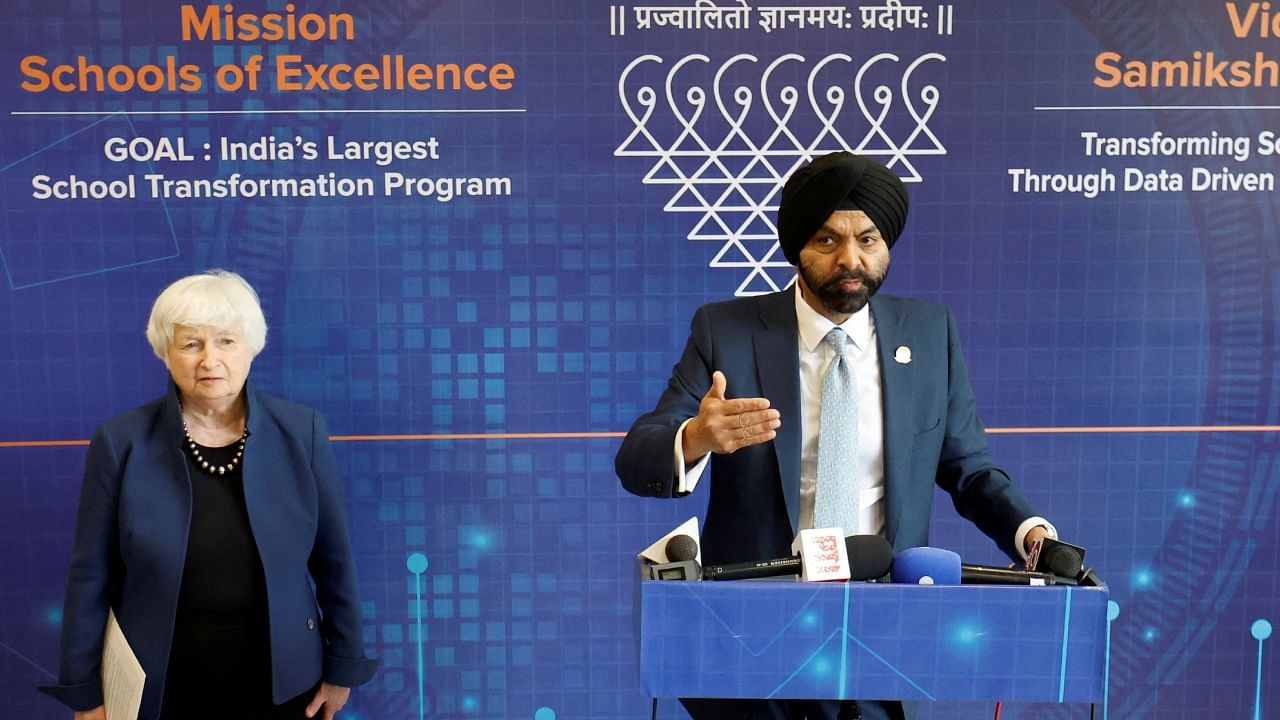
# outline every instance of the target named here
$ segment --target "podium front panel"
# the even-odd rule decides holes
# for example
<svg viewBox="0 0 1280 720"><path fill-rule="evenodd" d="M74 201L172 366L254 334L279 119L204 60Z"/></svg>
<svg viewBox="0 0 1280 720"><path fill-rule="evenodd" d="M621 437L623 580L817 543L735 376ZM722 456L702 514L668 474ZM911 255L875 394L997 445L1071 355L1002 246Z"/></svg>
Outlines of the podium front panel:
<svg viewBox="0 0 1280 720"><path fill-rule="evenodd" d="M727 582L641 582L638 608L641 687L651 697L836 698L932 700L996 700L1047 702L1094 702L1102 699L1106 657L1107 591L1102 588L982 586L929 586L857 583Z"/></svg>

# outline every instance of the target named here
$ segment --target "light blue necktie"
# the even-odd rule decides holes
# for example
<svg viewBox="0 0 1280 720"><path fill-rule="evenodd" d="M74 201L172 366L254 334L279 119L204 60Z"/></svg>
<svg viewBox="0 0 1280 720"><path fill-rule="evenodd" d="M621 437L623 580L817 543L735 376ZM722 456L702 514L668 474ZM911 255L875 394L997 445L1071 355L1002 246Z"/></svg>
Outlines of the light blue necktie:
<svg viewBox="0 0 1280 720"><path fill-rule="evenodd" d="M841 527L847 535L858 533L858 498L856 468L858 437L857 429L858 417L856 385L851 360L846 356L847 345L845 332L837 327L828 332L824 339L833 348L834 356L822 382L818 454L817 483L815 505L815 528Z"/></svg>

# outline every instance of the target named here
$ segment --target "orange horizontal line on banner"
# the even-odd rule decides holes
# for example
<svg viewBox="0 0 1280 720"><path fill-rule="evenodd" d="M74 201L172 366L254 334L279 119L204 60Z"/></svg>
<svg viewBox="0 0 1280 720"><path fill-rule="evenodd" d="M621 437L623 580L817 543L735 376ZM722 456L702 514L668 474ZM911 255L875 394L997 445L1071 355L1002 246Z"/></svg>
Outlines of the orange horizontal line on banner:
<svg viewBox="0 0 1280 720"><path fill-rule="evenodd" d="M1081 105L1079 106L1034 106L1036 111L1139 111L1158 111L1162 110L1193 111L1248 110L1255 111L1280 110L1280 105Z"/></svg>
<svg viewBox="0 0 1280 720"><path fill-rule="evenodd" d="M506 114L527 112L526 108L491 108L485 109L449 108L375 108L371 109L286 109L274 110L268 109L246 110L136 110L128 111L118 110L96 111L10 111L11 116L45 117L50 116L100 116L104 117L121 116L189 116L224 115L331 115L354 114Z"/></svg>
<svg viewBox="0 0 1280 720"><path fill-rule="evenodd" d="M547 432L545 433L471 433L449 434L400 434L378 435L331 435L330 440L340 442L418 441L475 440L534 439L583 439L620 438L625 436L625 432Z"/></svg>
<svg viewBox="0 0 1280 720"><path fill-rule="evenodd" d="M1226 432L1280 432L1280 425L1225 425L1221 426L1081 426L1000 428L989 428L985 431L989 434L1060 434L1145 433L1203 433Z"/></svg>
<svg viewBox="0 0 1280 720"><path fill-rule="evenodd" d="M0 441L0 448L13 447L21 448L44 447L89 446L89 440L33 440L31 441Z"/></svg>
<svg viewBox="0 0 1280 720"><path fill-rule="evenodd" d="M1007 435L1062 434L1209 433L1221 432L1250 433L1280 432L1280 425L1224 425L1220 426L1081 426L988 428L986 433ZM548 432L544 433L482 433L426 434L338 435L331 435L330 439L337 442L370 442L488 440L601 439L626 437L624 432ZM0 448L65 447L89 445L89 440L33 440L29 441L0 441Z"/></svg>

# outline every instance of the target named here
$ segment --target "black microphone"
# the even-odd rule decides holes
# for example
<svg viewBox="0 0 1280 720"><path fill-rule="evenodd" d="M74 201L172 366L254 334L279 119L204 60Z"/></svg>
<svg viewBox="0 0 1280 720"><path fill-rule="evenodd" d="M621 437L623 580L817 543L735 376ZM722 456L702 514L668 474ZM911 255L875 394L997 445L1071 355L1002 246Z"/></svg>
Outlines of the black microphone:
<svg viewBox="0 0 1280 720"><path fill-rule="evenodd" d="M798 556L753 562L735 563L720 565L710 565L703 568L703 578L710 580L729 580L750 579L799 574L803 567L802 558Z"/></svg>
<svg viewBox="0 0 1280 720"><path fill-rule="evenodd" d="M892 548L884 538L878 535L852 535L845 538L846 550L850 568L850 580L859 581L879 579L888 574L893 560ZM711 580L730 580L751 579L801 574L803 567L803 561L800 555L761 561L706 566L703 570L703 578Z"/></svg>
<svg viewBox="0 0 1280 720"><path fill-rule="evenodd" d="M683 534L679 534L671 537L665 545L665 552L669 561L675 562L692 560L696 559L698 551L698 546L696 541L690 536Z"/></svg>
<svg viewBox="0 0 1280 720"><path fill-rule="evenodd" d="M1084 570L1084 557L1086 552L1084 548L1057 540L1045 537L1036 542L1028 556L1027 565L1028 570L1047 572L1064 578L1079 578Z"/></svg>
<svg viewBox="0 0 1280 720"><path fill-rule="evenodd" d="M886 539L879 535L851 535L846 538L846 546L850 567L850 581L880 580L890 573L894 558L893 549Z"/></svg>
<svg viewBox="0 0 1280 720"><path fill-rule="evenodd" d="M1079 586L1084 587L1106 587L1105 583L1098 575L1093 568L1084 568L1077 580Z"/></svg>
<svg viewBox="0 0 1280 720"><path fill-rule="evenodd" d="M1029 570L1044 571L1058 576L1060 584L1077 585L1083 587L1102 587L1106 585L1093 568L1085 566L1083 562L1086 551L1083 547L1048 538L1043 538L1035 543L1029 556L1027 566Z"/></svg>
<svg viewBox="0 0 1280 720"><path fill-rule="evenodd" d="M1032 585L1076 584L1068 579L1058 577L1050 573L1014 569L1003 567L978 565L961 563L961 584Z"/></svg>

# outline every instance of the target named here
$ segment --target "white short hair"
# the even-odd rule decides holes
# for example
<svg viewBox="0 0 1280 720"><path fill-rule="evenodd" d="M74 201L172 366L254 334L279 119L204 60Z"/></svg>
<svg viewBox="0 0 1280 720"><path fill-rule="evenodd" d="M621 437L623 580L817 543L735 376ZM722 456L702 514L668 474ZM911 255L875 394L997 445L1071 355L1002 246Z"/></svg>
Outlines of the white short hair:
<svg viewBox="0 0 1280 720"><path fill-rule="evenodd" d="M266 345L267 327L257 293L239 274L223 270L216 269L178 279L162 291L153 304L145 335L156 356L165 364L177 325L229 328L237 329L255 358Z"/></svg>

